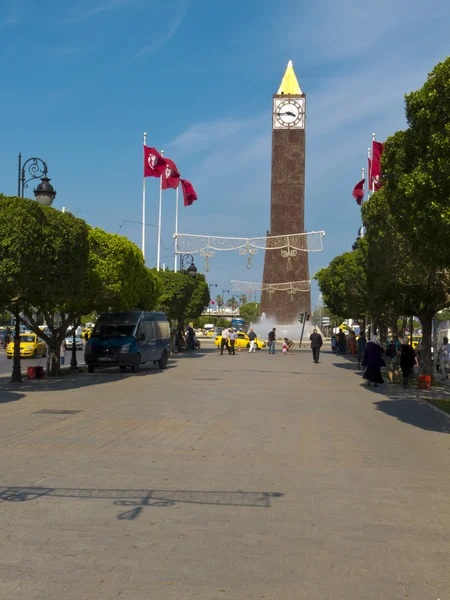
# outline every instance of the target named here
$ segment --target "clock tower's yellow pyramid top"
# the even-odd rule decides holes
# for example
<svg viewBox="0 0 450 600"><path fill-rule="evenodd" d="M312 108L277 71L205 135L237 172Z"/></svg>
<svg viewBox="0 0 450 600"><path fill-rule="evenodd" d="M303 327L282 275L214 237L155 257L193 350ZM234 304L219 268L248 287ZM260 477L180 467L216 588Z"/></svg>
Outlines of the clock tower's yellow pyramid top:
<svg viewBox="0 0 450 600"><path fill-rule="evenodd" d="M288 95L300 95L303 93L300 87L296 76L294 70L292 60L289 60L287 67L280 86L278 92L278 96L283 94Z"/></svg>

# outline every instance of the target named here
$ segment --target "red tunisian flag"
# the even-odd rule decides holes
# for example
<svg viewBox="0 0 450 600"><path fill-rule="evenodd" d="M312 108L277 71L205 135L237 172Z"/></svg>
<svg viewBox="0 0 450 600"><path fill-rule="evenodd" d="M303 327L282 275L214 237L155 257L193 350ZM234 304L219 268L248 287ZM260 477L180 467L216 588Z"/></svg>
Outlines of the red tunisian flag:
<svg viewBox="0 0 450 600"><path fill-rule="evenodd" d="M214 305L215 303L215 301L211 299L210 298L210 303Z"/></svg>
<svg viewBox="0 0 450 600"><path fill-rule="evenodd" d="M363 197L364 197L364 191L363 186L364 188L365 179L362 179L361 181L356 184L352 193L352 195L356 200L357 204L361 206Z"/></svg>
<svg viewBox="0 0 450 600"><path fill-rule="evenodd" d="M184 200L184 206L188 206L192 205L194 201L198 199L197 195L191 183L184 179L180 179L181 184L183 192Z"/></svg>
<svg viewBox="0 0 450 600"><path fill-rule="evenodd" d="M170 188L175 189L178 187L180 179L180 174L175 163L171 159L165 158L166 166L162 174L162 189L166 189Z"/></svg>
<svg viewBox="0 0 450 600"><path fill-rule="evenodd" d="M372 168L371 177L372 175L373 188L375 191L379 190L381 186L380 182L381 168L381 156L383 152L383 143L379 142L373 141L372 164Z"/></svg>
<svg viewBox="0 0 450 600"><path fill-rule="evenodd" d="M159 178L165 170L166 166L166 161L163 157L155 148L150 148L144 145L144 177L155 177Z"/></svg>

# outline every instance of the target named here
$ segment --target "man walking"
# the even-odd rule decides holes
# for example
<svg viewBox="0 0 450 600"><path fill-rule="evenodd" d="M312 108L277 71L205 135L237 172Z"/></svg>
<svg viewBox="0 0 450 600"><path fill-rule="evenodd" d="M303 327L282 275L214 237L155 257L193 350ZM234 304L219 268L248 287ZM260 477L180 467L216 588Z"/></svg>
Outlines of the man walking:
<svg viewBox="0 0 450 600"><path fill-rule="evenodd" d="M313 332L310 337L312 351L314 363L318 363L319 361L320 349L323 343L322 336L318 333L316 328L314 328Z"/></svg>
<svg viewBox="0 0 450 600"><path fill-rule="evenodd" d="M275 354L276 331L276 328L272 328L274 329L268 334L268 342L269 354Z"/></svg>
<svg viewBox="0 0 450 600"><path fill-rule="evenodd" d="M346 352L347 340L346 336L342 329L340 329L338 335L338 345L339 353L341 356L345 356Z"/></svg>
<svg viewBox="0 0 450 600"><path fill-rule="evenodd" d="M229 333L229 340L230 344L229 351L230 354L235 355L235 345L237 337L237 333L232 329L234 328L230 328Z"/></svg>
<svg viewBox="0 0 450 600"><path fill-rule="evenodd" d="M220 354L223 355L223 350L225 346L227 350L230 355L230 349L228 344L229 340L229 332L228 330L225 326L222 330L221 337L221 343L220 347L221 349Z"/></svg>
<svg viewBox="0 0 450 600"><path fill-rule="evenodd" d="M257 338L256 334L253 329L250 329L249 336L250 344L249 353L254 352L256 352L256 338Z"/></svg>

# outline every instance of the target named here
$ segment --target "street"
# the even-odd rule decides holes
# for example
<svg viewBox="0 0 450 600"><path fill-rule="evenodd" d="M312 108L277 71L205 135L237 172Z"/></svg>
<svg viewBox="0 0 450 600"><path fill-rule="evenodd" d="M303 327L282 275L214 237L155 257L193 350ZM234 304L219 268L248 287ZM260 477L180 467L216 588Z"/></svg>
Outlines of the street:
<svg viewBox="0 0 450 600"><path fill-rule="evenodd" d="M13 360L6 357L5 349L0 349L0 376L2 375L11 374L13 365ZM46 362L46 358L38 358L34 359L30 358L21 358L21 364L22 372L25 373L28 366L45 366ZM77 362L80 364L84 364L84 350L80 351L77 351ZM70 365L71 355L71 350L67 350L65 361L66 366Z"/></svg>
<svg viewBox="0 0 450 600"><path fill-rule="evenodd" d="M7 376L0 378L0 511L2 526L0 600L44 600L217 600L336 600L340 599L369 600L443 600L449 598L450 521L448 517L450 420L421 399L427 392L386 385L367 389L352 362L322 351L320 364L313 364L310 350L296 351L295 356L282 356L279 343L274 357L266 351L219 356L214 349L172 358L166 371L151 367L136 375L109 371L68 375L58 380L27 381L12 387Z"/></svg>

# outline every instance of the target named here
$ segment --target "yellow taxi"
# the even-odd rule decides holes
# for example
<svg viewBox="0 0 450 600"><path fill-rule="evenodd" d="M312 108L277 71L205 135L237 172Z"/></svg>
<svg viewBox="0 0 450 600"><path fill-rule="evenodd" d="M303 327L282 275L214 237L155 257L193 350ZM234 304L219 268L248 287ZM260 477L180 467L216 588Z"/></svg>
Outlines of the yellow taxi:
<svg viewBox="0 0 450 600"><path fill-rule="evenodd" d="M247 334L242 332L237 332L237 337L235 343L235 348L250 348L250 340ZM257 349L261 349L266 347L266 343L257 337L255 341ZM215 344L218 348L221 345L222 335L217 335L215 340Z"/></svg>
<svg viewBox="0 0 450 600"><path fill-rule="evenodd" d="M47 346L36 334L32 333L20 334L20 357L31 357L33 358L38 356L43 357L47 355ZM14 340L7 345L6 355L8 359L12 359L14 355Z"/></svg>
<svg viewBox="0 0 450 600"><path fill-rule="evenodd" d="M215 330L208 330L206 333L206 337L214 337L215 333Z"/></svg>
<svg viewBox="0 0 450 600"><path fill-rule="evenodd" d="M83 329L82 327L82 336L81 334L82 339L87 340L91 337L92 331L92 329L84 327Z"/></svg>

